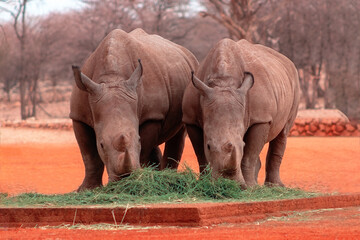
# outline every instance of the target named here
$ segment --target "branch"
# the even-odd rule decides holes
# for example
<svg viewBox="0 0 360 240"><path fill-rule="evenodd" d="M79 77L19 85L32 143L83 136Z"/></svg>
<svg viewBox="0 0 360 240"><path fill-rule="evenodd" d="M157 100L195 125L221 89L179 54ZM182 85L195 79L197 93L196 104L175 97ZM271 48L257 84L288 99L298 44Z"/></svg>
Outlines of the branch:
<svg viewBox="0 0 360 240"><path fill-rule="evenodd" d="M0 10L2 10L8 13L14 18L16 17L13 11L6 8L2 6L0 6Z"/></svg>
<svg viewBox="0 0 360 240"><path fill-rule="evenodd" d="M26 3L27 0L24 0L24 1L22 4L20 0L18 2L19 6L17 10L11 10L2 6L0 6L0 9L8 13L13 17L14 21L13 25L15 32L16 35L19 40L22 38L22 37L19 32L18 27L18 19L21 13L23 12L24 15Z"/></svg>
<svg viewBox="0 0 360 240"><path fill-rule="evenodd" d="M251 15L255 15L264 4L267 3L268 0L266 0L264 1L259 3L259 4L256 9L255 9L251 11Z"/></svg>
<svg viewBox="0 0 360 240"><path fill-rule="evenodd" d="M208 16L212 18L221 24L228 29L231 34L236 36L239 39L245 38L246 34L245 30L238 25L229 17L224 14L221 14L221 18L220 18L213 14L205 12L203 12L203 11L199 13L201 17L206 17Z"/></svg>

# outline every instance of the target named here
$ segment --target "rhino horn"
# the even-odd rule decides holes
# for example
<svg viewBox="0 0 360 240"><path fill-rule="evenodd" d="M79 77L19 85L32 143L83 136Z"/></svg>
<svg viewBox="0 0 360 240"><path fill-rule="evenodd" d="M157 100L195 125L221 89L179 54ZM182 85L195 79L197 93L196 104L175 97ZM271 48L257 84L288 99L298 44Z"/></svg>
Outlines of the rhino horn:
<svg viewBox="0 0 360 240"><path fill-rule="evenodd" d="M112 144L115 149L120 152L125 152L126 148L126 141L124 135L121 134L121 135L113 140Z"/></svg>
<svg viewBox="0 0 360 240"><path fill-rule="evenodd" d="M234 149L234 147L232 143L228 142L226 143L222 146L222 150L229 153L233 151Z"/></svg>
<svg viewBox="0 0 360 240"><path fill-rule="evenodd" d="M209 87L203 82L195 76L193 71L191 72L192 76L192 82L195 88L199 90L200 94L204 96L209 96L212 92L212 88Z"/></svg>
<svg viewBox="0 0 360 240"><path fill-rule="evenodd" d="M246 94L249 89L251 89L254 83L254 79L253 75L249 72L245 72L244 77L243 83L242 84L238 89L239 93L242 94Z"/></svg>
<svg viewBox="0 0 360 240"><path fill-rule="evenodd" d="M132 169L132 164L130 155L127 149L125 149L124 163L123 164L124 169L128 170L126 171L131 171Z"/></svg>
<svg viewBox="0 0 360 240"><path fill-rule="evenodd" d="M93 81L88 77L84 74L83 74L78 66L72 66L72 68L76 84L78 88L84 91L86 91L90 93L97 93L101 91L101 85Z"/></svg>
<svg viewBox="0 0 360 240"><path fill-rule="evenodd" d="M229 163L229 167L232 168L236 167L237 166L236 151L235 147L233 147L232 150L230 159Z"/></svg>
<svg viewBox="0 0 360 240"><path fill-rule="evenodd" d="M126 81L126 85L130 88L135 90L139 83L140 83L141 77L143 73L143 69L142 64L140 59L138 59L138 65L132 74L130 78Z"/></svg>

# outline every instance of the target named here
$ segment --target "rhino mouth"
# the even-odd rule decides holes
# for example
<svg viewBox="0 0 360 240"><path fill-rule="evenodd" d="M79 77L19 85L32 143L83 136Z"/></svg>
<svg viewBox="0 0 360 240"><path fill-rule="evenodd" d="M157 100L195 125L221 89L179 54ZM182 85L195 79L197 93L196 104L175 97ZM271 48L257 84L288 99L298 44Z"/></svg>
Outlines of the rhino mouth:
<svg viewBox="0 0 360 240"><path fill-rule="evenodd" d="M117 174L111 174L108 179L109 182L116 182L128 177L131 175L131 172L127 172L129 173Z"/></svg>

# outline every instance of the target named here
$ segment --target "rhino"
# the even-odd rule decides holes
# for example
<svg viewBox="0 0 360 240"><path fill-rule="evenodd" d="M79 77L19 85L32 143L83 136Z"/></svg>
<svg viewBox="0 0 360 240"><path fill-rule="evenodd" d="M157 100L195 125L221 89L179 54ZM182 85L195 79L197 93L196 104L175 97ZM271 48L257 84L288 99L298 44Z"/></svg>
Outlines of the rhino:
<svg viewBox="0 0 360 240"><path fill-rule="evenodd" d="M297 114L300 94L298 74L295 66L288 58L272 49L258 44L253 44L245 40L235 41L228 39L223 39L216 44L201 63L196 73L192 75L192 84L189 84L184 94L183 105L183 120L198 160L201 172L209 163L214 177L220 176L236 180L244 188L251 187L257 184L257 177L261 164L259 155L264 145L269 141L269 146L266 159L266 175L265 184L283 186L279 173L280 166L286 146L287 136Z"/></svg>
<svg viewBox="0 0 360 240"><path fill-rule="evenodd" d="M81 68L73 65L73 71L75 82L72 93L70 107L70 114L76 139L80 149L85 168L85 177L78 190L91 189L102 185L102 178L105 165L109 178L109 182L116 181L127 175L136 169L146 165L160 165L160 169L167 167L176 168L183 152L185 133L185 127L182 121L182 98L186 87L190 82L192 72L198 67L198 61L190 51L157 35L151 35L140 29L136 29L129 33L117 29L112 31L104 38L96 49L87 59ZM165 142L163 157L158 146Z"/></svg>

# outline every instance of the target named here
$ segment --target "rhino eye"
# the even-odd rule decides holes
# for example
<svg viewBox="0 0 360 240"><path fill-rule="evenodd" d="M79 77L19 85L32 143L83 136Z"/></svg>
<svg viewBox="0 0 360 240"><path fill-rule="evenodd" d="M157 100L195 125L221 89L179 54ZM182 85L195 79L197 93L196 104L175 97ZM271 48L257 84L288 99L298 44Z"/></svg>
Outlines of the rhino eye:
<svg viewBox="0 0 360 240"><path fill-rule="evenodd" d="M210 145L208 143L207 146L208 150L210 150Z"/></svg>
<svg viewBox="0 0 360 240"><path fill-rule="evenodd" d="M102 143L100 143L101 148L104 149L104 147Z"/></svg>

